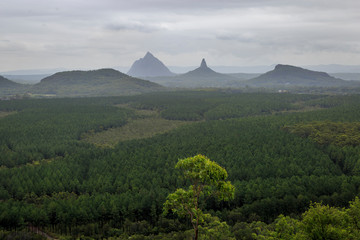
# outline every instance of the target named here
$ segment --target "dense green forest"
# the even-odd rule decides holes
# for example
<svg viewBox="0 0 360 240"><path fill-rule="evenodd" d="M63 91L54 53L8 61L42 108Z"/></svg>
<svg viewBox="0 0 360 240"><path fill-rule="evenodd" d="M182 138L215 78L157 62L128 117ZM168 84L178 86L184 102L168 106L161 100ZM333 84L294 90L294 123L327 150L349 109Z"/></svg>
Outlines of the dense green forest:
<svg viewBox="0 0 360 240"><path fill-rule="evenodd" d="M210 198L204 207L213 217L204 229L200 229L203 239L214 234L213 228L227 239L242 239L269 238L275 236L272 229L281 219L280 214L289 221L304 221L299 218L312 209L321 209L321 205L310 205L312 201L339 208L348 207L359 193L360 183L360 148L359 143L360 95L317 95L278 93L248 93L214 90L153 93L134 96L55 99L31 99L0 101L0 236L26 235L33 226L58 238L69 239L126 239L130 236L134 239L191 239L191 226L187 220L163 214L163 205L168 194L188 184L174 167L178 160L200 154L205 155L225 168L228 173L228 178L235 187L235 198L227 203ZM143 138L121 141L113 147L100 147L83 140L83 135L121 128L139 119L147 118L146 114L138 114L144 110L156 112L161 119L189 122L171 130Z"/></svg>

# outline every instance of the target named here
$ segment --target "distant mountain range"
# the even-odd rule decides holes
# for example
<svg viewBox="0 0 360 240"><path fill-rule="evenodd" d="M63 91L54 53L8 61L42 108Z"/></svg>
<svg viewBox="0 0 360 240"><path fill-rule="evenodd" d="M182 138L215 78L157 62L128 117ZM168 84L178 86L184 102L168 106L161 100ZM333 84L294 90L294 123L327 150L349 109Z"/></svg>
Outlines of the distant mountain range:
<svg viewBox="0 0 360 240"><path fill-rule="evenodd" d="M308 69L315 71L318 71L330 73L360 73L360 65L348 65L332 64L329 64L325 65L305 65L301 67Z"/></svg>
<svg viewBox="0 0 360 240"><path fill-rule="evenodd" d="M26 84L34 84L38 83L44 78L53 74L31 74L29 75L4 75L6 78L17 83Z"/></svg>
<svg viewBox="0 0 360 240"><path fill-rule="evenodd" d="M238 65L228 66L216 65L212 66L212 69L217 72L229 74L230 73L264 73L272 70L277 64L272 64L270 65L254 65L246 66ZM316 71L326 72L332 75L332 73L353 73L351 74L360 73L360 65L352 65L330 64L324 64L322 65L301 65L300 67L311 70ZM25 76L30 75L49 75L53 74L57 72L67 71L70 69L58 68L54 68L52 69L35 69L4 71L0 71L0 75L4 76L11 75ZM195 66L166 66L158 59L152 54L149 51L144 57L136 61L135 61L133 65L138 61L143 62L147 59L146 55L150 55L148 57L152 57L165 66L165 67L171 74L175 73L182 74L187 72L197 67ZM132 76L129 66L113 66L111 67L122 72L126 72Z"/></svg>
<svg viewBox="0 0 360 240"><path fill-rule="evenodd" d="M324 72L318 72L294 66L277 64L274 69L263 74L222 74L214 71L207 66L205 59L203 59L200 66L194 70L172 77L159 77L147 78L150 80L168 87L197 88L217 87L224 88L239 88L248 86L250 87L273 88L289 89L296 87L323 87L327 88L332 87L360 87L360 82L347 81L331 76Z"/></svg>
<svg viewBox="0 0 360 240"><path fill-rule="evenodd" d="M360 81L360 73L330 73L330 75L335 77L338 78L345 80Z"/></svg>
<svg viewBox="0 0 360 240"><path fill-rule="evenodd" d="M134 62L127 74L134 77L145 77L164 76L174 76L175 74L170 71L160 60L155 57L149 52L147 52L145 56Z"/></svg>
<svg viewBox="0 0 360 240"><path fill-rule="evenodd" d="M217 72L229 74L238 73L245 73L252 74L256 73L259 74L267 72L272 70L278 64L273 64L271 65L265 65L243 66L222 66L216 65L212 66L212 69ZM331 64L326 65L301 65L300 67L311 70L316 71L326 72L332 75L332 73L356 73L360 74L360 65L347 65ZM167 66L171 71L175 73L184 73L189 71L192 69L196 68L196 66Z"/></svg>
<svg viewBox="0 0 360 240"><path fill-rule="evenodd" d="M44 94L54 94L58 96L91 96L95 95L100 96L125 95L141 93L155 91L164 90L164 88L158 84L147 81L142 79L134 78L113 69L98 69L100 70L84 71L74 71L60 72L45 78L39 83L34 85L30 90L31 93Z"/></svg>
<svg viewBox="0 0 360 240"><path fill-rule="evenodd" d="M294 87L298 86L305 87L322 87L353 86L357 86L357 83L355 83L336 78L324 72L315 71L288 65L276 65L274 69L269 71L264 74L247 74L241 73L223 74L215 71L207 66L205 59L202 60L200 67L182 74L171 76L167 68L163 63L148 52L145 57L135 62L129 72L136 71L140 76L140 73L149 72L146 74L141 74L143 78L163 85L169 87L193 88L216 87L226 88L231 87L235 88L247 86L260 87ZM157 67L151 67L157 64L167 71L164 75L160 75L160 71L156 71ZM345 69L341 65L328 65L329 68L338 70ZM356 78L356 74L346 75L348 80L352 77ZM358 66L349 66L352 70L356 70ZM313 67L325 68L326 64ZM149 69L154 69L150 73ZM267 66L262 70L270 67ZM360 66L358 70L360 71Z"/></svg>
<svg viewBox="0 0 360 240"><path fill-rule="evenodd" d="M66 71L66 69L62 68L55 68L51 69L22 69L18 70L6 71L0 72L0 75L4 76L9 75L49 75L53 74L57 72Z"/></svg>
<svg viewBox="0 0 360 240"><path fill-rule="evenodd" d="M208 67L205 59L202 59L200 66L183 74L174 75L163 63L148 51L145 56L139 60L135 61L128 73L133 75L140 76L144 79L133 77L113 69L103 69L87 71L62 71L46 77L42 79L39 83L31 85L19 84L0 75L0 95L22 94L26 93L43 95L66 96L112 96L136 94L157 91L165 91L166 87L175 88L243 88L247 87L260 88L283 89L310 88L335 88L337 87L351 89L352 92L356 92L360 87L360 81L344 81L338 76L343 76L350 80L354 79L357 80L358 74L354 73L346 73L330 76L328 73L316 71L294 66L278 64L271 70L263 74L256 73L240 73L226 74L220 73ZM36 79L42 76L37 74ZM28 75L29 81L32 75Z"/></svg>

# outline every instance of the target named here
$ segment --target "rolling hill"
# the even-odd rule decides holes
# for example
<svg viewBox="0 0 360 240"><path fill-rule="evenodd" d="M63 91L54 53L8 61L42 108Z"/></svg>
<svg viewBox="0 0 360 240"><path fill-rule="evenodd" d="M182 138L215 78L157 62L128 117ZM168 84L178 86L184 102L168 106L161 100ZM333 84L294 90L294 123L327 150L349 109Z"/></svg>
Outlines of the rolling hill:
<svg viewBox="0 0 360 240"><path fill-rule="evenodd" d="M100 70L84 71L74 71L60 72L45 78L39 83L34 85L31 91L32 93L43 94L53 94L57 96L102 96L124 95L128 95L161 90L165 89L158 84L148 81L131 77L113 69L98 69Z"/></svg>

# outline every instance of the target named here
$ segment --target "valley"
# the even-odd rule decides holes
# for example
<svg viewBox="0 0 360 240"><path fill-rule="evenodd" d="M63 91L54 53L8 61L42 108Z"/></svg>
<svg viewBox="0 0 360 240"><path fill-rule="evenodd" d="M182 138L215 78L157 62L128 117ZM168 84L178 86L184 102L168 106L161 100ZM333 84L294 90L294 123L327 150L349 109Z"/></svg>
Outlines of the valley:
<svg viewBox="0 0 360 240"><path fill-rule="evenodd" d="M360 109L359 82L342 80L325 73L288 65L276 65L274 69L263 74L224 74L211 70L204 58L198 68L183 74L174 74L158 59L148 52L145 57L137 60L127 74L109 68L86 71L66 71L47 76L35 84L20 84L2 77L0 83L0 236L37 237L50 236L56 239L192 239L191 223L184 218L176 218L172 212L162 213L168 194L187 184L175 168L177 160L201 154L225 168L235 189L233 199L227 202L210 198L202 206L206 218L199 231L199 235L209 239L216 234L221 239L266 239L271 235L281 234L276 227L279 221L288 221L286 226L302 229L302 217L327 206L333 211L347 207L356 208L360 186L359 129ZM346 225L346 236L360 234L353 225ZM27 226L39 229L42 235L32 233ZM304 229L292 234L304 237L307 233Z"/></svg>
<svg viewBox="0 0 360 240"><path fill-rule="evenodd" d="M360 0L267 1L204 0L192 1L136 0L76 1L13 0L0 2L0 240L325 240L360 240L360 50Z"/></svg>
<svg viewBox="0 0 360 240"><path fill-rule="evenodd" d="M300 218L309 208L311 202L321 202L334 208L348 207L358 194L360 184L358 130L360 102L359 95L344 95L273 93L247 93L225 90L155 92L131 96L45 99L20 99L0 102L0 112L17 112L0 117L0 199L0 216L1 232L6 235L16 231L26 235L26 227L30 224L57 239L74 239L82 236L91 239L126 239L130 237L144 239L191 239L192 231L187 219L175 218L171 215L163 215L163 205L169 193L186 184L174 167L178 160L198 154L204 154L225 168L235 189L234 199L228 202L211 199L203 206L206 212L214 217L199 233L205 236L210 231L216 231L228 237L262 237L269 233L282 216ZM312 135L301 134L302 129L315 129ZM338 144L319 140L330 138L342 143ZM256 231L260 223L263 231ZM343 136L336 137L340 131Z"/></svg>

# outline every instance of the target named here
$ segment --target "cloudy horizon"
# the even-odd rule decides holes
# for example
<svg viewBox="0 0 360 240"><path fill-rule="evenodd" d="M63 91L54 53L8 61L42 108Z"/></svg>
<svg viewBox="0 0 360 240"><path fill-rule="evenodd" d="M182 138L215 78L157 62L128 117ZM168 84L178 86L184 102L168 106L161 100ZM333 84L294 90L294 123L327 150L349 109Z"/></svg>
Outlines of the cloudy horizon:
<svg viewBox="0 0 360 240"><path fill-rule="evenodd" d="M164 0L134 0L130 1L116 0L75 0L5 0L0 2L0 72L22 69L44 69L48 68L91 69L120 66L128 67L136 60L144 56L148 50L168 66L197 66L203 57L211 66L238 66L273 65L279 63L295 65L310 65L331 64L360 65L360 31L358 25L360 21L360 2L356 0L344 0L340 2L333 0L306 0L302 1L268 0L245 0L241 1L229 0L191 0L174 1Z"/></svg>

